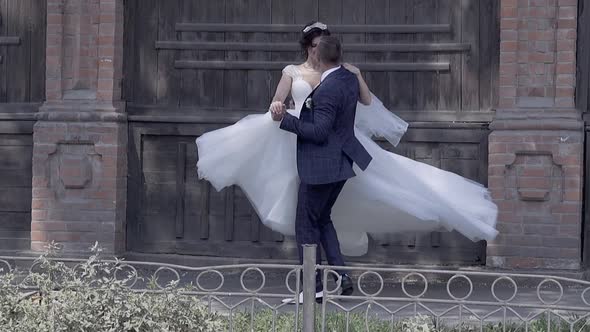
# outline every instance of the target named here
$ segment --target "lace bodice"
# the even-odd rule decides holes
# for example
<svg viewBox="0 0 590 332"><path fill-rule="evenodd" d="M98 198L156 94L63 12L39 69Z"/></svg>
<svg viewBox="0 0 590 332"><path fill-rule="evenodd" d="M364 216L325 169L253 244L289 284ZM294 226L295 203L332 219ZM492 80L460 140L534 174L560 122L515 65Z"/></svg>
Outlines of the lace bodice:
<svg viewBox="0 0 590 332"><path fill-rule="evenodd" d="M288 65L283 69L283 73L287 75L292 78L291 94L293 98L295 104L294 115L298 116L304 102L307 97L311 93L313 89L308 82L304 80L300 70L296 65Z"/></svg>

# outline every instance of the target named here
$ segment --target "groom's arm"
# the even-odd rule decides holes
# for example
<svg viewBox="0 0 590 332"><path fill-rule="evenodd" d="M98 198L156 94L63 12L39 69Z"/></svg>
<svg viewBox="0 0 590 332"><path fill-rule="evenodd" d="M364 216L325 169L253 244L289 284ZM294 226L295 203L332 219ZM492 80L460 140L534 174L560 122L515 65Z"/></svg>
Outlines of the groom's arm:
<svg viewBox="0 0 590 332"><path fill-rule="evenodd" d="M335 121L338 102L337 94L332 91L322 90L316 92L314 96L313 115L313 122L304 122L298 118L288 113L286 113L280 125L281 129L294 133L299 137L319 144L323 143L327 140L330 130L333 126Z"/></svg>

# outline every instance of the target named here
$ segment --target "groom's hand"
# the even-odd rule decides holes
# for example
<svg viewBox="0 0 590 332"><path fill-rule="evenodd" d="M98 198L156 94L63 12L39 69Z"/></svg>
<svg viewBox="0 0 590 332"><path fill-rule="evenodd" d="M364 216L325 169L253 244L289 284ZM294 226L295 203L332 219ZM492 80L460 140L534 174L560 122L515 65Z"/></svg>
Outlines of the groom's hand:
<svg viewBox="0 0 590 332"><path fill-rule="evenodd" d="M281 121L283 118L286 112L286 106L283 104L279 102L281 106L277 105L272 105L278 102L273 102L270 109L272 118L275 121Z"/></svg>

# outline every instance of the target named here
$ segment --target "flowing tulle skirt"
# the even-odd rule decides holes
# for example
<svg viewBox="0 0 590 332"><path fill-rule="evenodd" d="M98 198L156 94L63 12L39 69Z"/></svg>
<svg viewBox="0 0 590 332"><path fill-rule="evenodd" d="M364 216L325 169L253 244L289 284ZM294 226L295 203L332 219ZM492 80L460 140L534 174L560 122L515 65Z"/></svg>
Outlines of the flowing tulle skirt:
<svg viewBox="0 0 590 332"><path fill-rule="evenodd" d="M491 240L498 234L495 228L497 208L490 198L486 188L477 183L452 173L384 150L371 139L372 135L385 136L393 145L397 143L405 131L404 122L392 115L377 100L369 107L358 106L355 134L374 159L364 172L355 166L356 176L347 181L332 211L332 218L339 237L342 252L346 255L357 256L365 254L368 248L368 236L381 236L385 234L411 232L427 232L442 229L458 231L471 240ZM287 235L294 235L295 215L299 182L296 164L296 135L279 129L279 124L271 119L270 112L246 117L233 125L204 134L196 140L199 158L197 165L199 177L208 180L217 191L232 185L238 185L246 195L264 224L274 230Z"/></svg>

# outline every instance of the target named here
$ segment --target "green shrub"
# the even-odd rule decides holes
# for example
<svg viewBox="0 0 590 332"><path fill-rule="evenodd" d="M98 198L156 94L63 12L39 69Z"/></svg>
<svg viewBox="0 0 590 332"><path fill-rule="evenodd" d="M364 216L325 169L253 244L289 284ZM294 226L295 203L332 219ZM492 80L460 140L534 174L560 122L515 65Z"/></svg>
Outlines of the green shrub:
<svg viewBox="0 0 590 332"><path fill-rule="evenodd" d="M135 292L128 288L133 276L129 275L116 279L115 274L124 274L121 265L99 260L101 249L96 245L93 249L93 254L87 261L75 267L49 259L56 251L57 247L53 243L46 254L42 255L37 261L32 273L5 272L0 277L0 331L21 332L51 332L90 331L94 332L145 331L178 331L217 332L225 329L225 322L220 315L208 313L205 307L195 296L183 295L189 289L170 284L160 293L155 292L155 280L150 280L148 290L140 292ZM39 291L32 295L26 294L16 285L20 284L38 287Z"/></svg>
<svg viewBox="0 0 590 332"><path fill-rule="evenodd" d="M191 285L180 287L174 281L161 290L157 287L155 279L147 280L147 290L134 291L128 287L135 279L120 261L110 262L100 259L101 249L97 244L92 249L93 254L84 262L76 266L70 266L51 258L60 250L55 244L50 244L47 253L37 259L31 272L2 271L0 265L0 332L154 332L213 332L230 330L230 318L226 315L208 313L207 309L197 296L185 294L194 290ZM350 332L362 331L431 332L480 331L480 326L465 323L460 326L435 326L432 318L425 316L403 319L396 318L392 327L390 321L370 314L367 320L364 313L350 313L348 317L348 328ZM269 332L274 328L277 332L294 331L295 314L291 312L282 312L273 317L273 311L268 309L254 311L254 318L247 311L235 312L231 324L234 331L246 331ZM557 331L570 331L570 325L561 320L552 319L551 324L543 317L529 324L528 329L522 324L510 323L506 324L488 323L483 325L481 331L489 332L520 331L524 332ZM341 312L329 312L326 316L326 331L331 332L345 331L347 326L347 315ZM590 332L588 321L584 318L573 326L574 331ZM321 308L318 304L316 308L316 330L321 330ZM24 291L22 286L30 286L36 289L33 293ZM299 322L300 331L302 318L300 311Z"/></svg>

